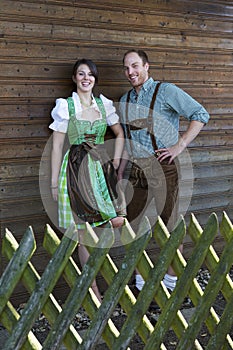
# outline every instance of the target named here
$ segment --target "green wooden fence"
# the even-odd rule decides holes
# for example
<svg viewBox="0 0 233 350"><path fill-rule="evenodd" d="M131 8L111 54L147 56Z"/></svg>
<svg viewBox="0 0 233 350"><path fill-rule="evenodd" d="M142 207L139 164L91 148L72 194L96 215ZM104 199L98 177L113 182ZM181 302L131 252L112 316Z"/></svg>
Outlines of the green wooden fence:
<svg viewBox="0 0 233 350"><path fill-rule="evenodd" d="M111 258L111 248L114 242L114 230L105 229L99 240L93 229L87 224L85 235L88 239L87 248L91 256L81 272L71 255L78 245L78 235L73 226L69 228L60 241L55 232L47 224L43 245L51 258L41 277L30 260L37 248L32 228L28 228L19 244L8 229L3 238L2 253L10 261L0 280L0 321L10 333L3 350L31 349L42 349L47 350L60 349L62 343L67 349L77 349L86 350L94 349L101 336L110 350L121 350L130 349L130 342L136 334L142 339L145 350L167 350L163 342L169 329L172 329L179 340L176 350L203 349L197 337L203 323L205 324L210 335L206 350L233 349L233 342L230 336L233 322L233 283L229 275L233 262L233 226L226 214L223 213L221 224L213 212L203 230L192 214L187 230L183 218L171 234L159 218L153 233L146 217L138 234L134 233L127 221L121 232L122 243L125 247L125 257L118 267ZM31 294L20 316L9 301L20 280ZM36 320L42 312L52 327L43 345L40 343L31 330ZM82 337L71 323L82 305L92 322ZM70 287L70 292L63 306L59 305L52 292L62 274ZM99 272L108 284L102 303L98 301L90 286ZM179 279L171 296L161 281L171 263ZM136 298L128 285L136 267L145 279L145 286ZM186 261L178 249L186 234L189 234L195 244L190 258ZM118 303L128 316L119 331L111 318ZM196 277L204 263L210 273L210 278L204 292L198 283ZM160 254L155 262L151 261L145 250L153 237L160 248ZM153 299L162 310L154 326L147 316L147 311ZM195 306L191 319L186 320L182 312L182 303L187 295ZM212 306L220 290L226 301L224 312L220 317ZM218 232L225 238L225 247L220 257L216 253L212 244Z"/></svg>

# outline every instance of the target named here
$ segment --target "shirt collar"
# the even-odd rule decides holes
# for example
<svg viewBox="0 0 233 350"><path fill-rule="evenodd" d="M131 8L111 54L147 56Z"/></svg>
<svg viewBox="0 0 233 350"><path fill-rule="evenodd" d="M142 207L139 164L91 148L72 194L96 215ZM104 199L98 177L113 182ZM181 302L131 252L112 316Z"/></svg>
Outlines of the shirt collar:
<svg viewBox="0 0 233 350"><path fill-rule="evenodd" d="M152 85L154 80L153 79L151 76L150 78L146 80L146 81L142 86L139 92L140 93L141 91L145 92L149 90L150 89ZM136 91L134 87L133 91L133 95L135 96L139 96L138 95Z"/></svg>

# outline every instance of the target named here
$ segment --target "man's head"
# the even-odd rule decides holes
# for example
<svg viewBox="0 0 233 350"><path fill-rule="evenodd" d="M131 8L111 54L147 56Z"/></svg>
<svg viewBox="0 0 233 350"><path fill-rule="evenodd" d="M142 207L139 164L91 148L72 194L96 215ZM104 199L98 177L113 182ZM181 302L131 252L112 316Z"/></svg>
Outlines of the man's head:
<svg viewBox="0 0 233 350"><path fill-rule="evenodd" d="M126 78L128 79L131 85L135 88L138 93L141 87L148 78L149 76L148 69L149 71L149 63L147 54L144 51L140 50L129 50L124 54L123 61L124 70Z"/></svg>

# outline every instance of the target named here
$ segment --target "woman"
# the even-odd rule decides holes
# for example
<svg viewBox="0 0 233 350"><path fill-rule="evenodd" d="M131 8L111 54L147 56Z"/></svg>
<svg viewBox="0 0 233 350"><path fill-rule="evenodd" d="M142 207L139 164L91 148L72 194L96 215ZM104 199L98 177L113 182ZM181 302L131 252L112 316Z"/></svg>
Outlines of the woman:
<svg viewBox="0 0 233 350"><path fill-rule="evenodd" d="M51 114L54 120L50 127L53 131L53 142L51 158L51 188L53 199L58 202L59 226L67 229L74 221L79 229L85 228L85 222L89 222L93 227L102 226L110 221L114 228L123 226L125 213L125 205L122 193L117 186L116 170L118 169L124 145L124 134L114 107L113 102L102 95L98 98L94 96L93 89L98 80L98 73L96 65L90 59L81 59L74 64L72 78L77 90L68 99L58 98ZM104 140L108 124L115 135L114 160L111 162L104 146ZM80 244L79 249L80 261L82 265L87 261L88 255L86 248ZM68 136L71 147L63 156L63 149L66 133ZM100 295L95 283L92 287L100 300Z"/></svg>

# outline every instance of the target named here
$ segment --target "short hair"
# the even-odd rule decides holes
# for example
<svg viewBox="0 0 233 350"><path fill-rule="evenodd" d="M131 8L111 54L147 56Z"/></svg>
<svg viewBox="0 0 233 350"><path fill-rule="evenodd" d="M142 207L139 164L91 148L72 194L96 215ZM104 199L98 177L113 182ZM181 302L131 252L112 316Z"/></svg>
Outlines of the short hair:
<svg viewBox="0 0 233 350"><path fill-rule="evenodd" d="M123 58L123 63L124 65L125 57L130 53L137 53L140 58L141 58L144 65L147 63L149 63L149 60L147 55L144 51L139 49L140 50L133 49L128 50L124 55Z"/></svg>
<svg viewBox="0 0 233 350"><path fill-rule="evenodd" d="M98 72L96 64L91 60L89 59L83 58L77 61L76 62L73 67L73 76L76 76L77 71L80 65L84 64L88 66L91 72L95 78L95 83L98 83Z"/></svg>

